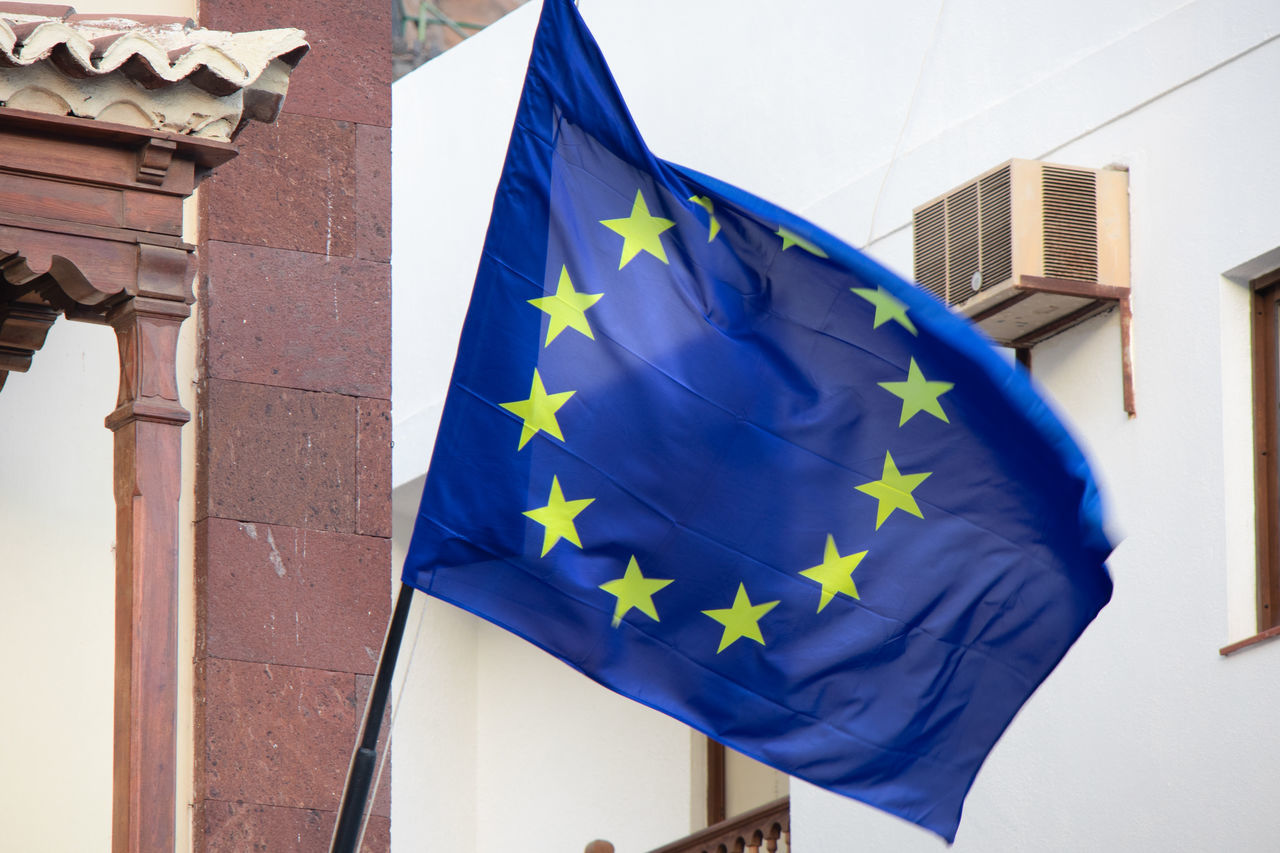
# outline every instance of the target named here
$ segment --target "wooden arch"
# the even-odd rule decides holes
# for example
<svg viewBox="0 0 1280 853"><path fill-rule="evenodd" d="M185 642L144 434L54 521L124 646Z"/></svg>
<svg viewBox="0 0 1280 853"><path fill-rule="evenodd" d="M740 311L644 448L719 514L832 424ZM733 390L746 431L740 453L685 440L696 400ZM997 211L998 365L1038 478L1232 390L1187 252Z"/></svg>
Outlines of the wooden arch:
<svg viewBox="0 0 1280 853"><path fill-rule="evenodd" d="M118 405L105 419L114 436L114 486L116 510L116 611L113 794L113 851L172 851L175 838L179 494L181 490L181 426L191 418L178 399L176 376L177 334L192 305L192 246L182 241L182 205L202 176L237 153L229 144L87 120L0 108L0 386L8 372L27 370L57 317L111 325L116 332L120 361Z"/></svg>

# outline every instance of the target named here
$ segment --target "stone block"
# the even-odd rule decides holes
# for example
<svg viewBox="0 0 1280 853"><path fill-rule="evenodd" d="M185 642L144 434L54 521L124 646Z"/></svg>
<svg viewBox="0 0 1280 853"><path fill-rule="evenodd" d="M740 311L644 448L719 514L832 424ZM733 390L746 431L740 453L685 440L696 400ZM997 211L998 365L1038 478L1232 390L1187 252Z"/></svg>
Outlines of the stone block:
<svg viewBox="0 0 1280 853"><path fill-rule="evenodd" d="M267 806L257 804L207 801L203 805L203 827L197 827L196 850L217 853L236 851L294 851L298 853L325 853L329 848L336 812Z"/></svg>
<svg viewBox="0 0 1280 853"><path fill-rule="evenodd" d="M196 749L204 749L205 793L212 800L337 811L354 741L352 733L356 720L354 675L312 669L206 658L204 671L205 739Z"/></svg>
<svg viewBox="0 0 1280 853"><path fill-rule="evenodd" d="M351 395L390 398L391 281L389 264L222 242L207 243L207 272L200 297L208 336L206 346L206 373L211 377Z"/></svg>
<svg viewBox="0 0 1280 853"><path fill-rule="evenodd" d="M204 653L211 657L357 673L373 673L390 612L391 564L390 540L212 518L201 521L197 534L203 579Z"/></svg>
<svg viewBox="0 0 1280 853"><path fill-rule="evenodd" d="M330 257L355 257L356 129L353 123L285 113L274 125L250 124L237 139L241 155L222 166L200 186L202 226L207 239L309 252Z"/></svg>
<svg viewBox="0 0 1280 853"><path fill-rule="evenodd" d="M197 468L197 519L212 516L250 522L264 522L314 530L355 532L356 400L350 397L208 378L202 385L197 414L201 426Z"/></svg>

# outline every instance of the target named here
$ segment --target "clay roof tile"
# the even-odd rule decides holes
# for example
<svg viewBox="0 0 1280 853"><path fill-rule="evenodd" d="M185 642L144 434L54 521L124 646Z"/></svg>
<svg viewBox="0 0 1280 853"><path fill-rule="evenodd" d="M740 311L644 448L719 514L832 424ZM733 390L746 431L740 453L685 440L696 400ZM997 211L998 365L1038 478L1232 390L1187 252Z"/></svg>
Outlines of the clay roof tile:
<svg viewBox="0 0 1280 853"><path fill-rule="evenodd" d="M240 33L201 29L184 16L76 14L73 7L0 1L0 67L9 69L0 81L0 101L11 107L52 110L67 108L74 115L96 119L95 108L125 100L137 107L137 114L153 116L155 128L218 137L233 135L248 118L273 121L287 89L288 75L309 49L302 31L288 28ZM185 107L192 86L221 104L211 111L208 103ZM253 103L253 109L243 110L244 103ZM120 85L131 83L136 93ZM93 87L92 94L76 90Z"/></svg>

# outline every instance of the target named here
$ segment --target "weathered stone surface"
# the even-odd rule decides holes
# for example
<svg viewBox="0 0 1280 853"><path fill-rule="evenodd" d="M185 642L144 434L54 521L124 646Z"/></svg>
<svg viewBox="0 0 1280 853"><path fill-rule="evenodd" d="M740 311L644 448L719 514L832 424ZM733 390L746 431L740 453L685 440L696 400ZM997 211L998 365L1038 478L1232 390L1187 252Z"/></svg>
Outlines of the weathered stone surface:
<svg viewBox="0 0 1280 853"><path fill-rule="evenodd" d="M329 256L351 257L355 256L356 126L347 122L291 114L285 111L275 125L249 125L238 138L242 154L222 167L201 185L201 216L207 239L309 252ZM289 298L286 290L280 298Z"/></svg>
<svg viewBox="0 0 1280 853"><path fill-rule="evenodd" d="M390 818L385 816L371 815L367 821L362 847L362 853L388 853L390 849Z"/></svg>
<svg viewBox="0 0 1280 853"><path fill-rule="evenodd" d="M197 851L227 851L231 853L276 853L283 850L292 853L322 853L328 851L337 812L308 809L297 809L253 804L205 801L203 829L198 828ZM360 853L387 853L390 849L389 818L371 815L367 822Z"/></svg>
<svg viewBox="0 0 1280 853"><path fill-rule="evenodd" d="M196 830L198 851L326 850L390 603L389 506L381 507L390 449L384 422L390 391L390 169L390 7L363 7L353 19L351 5L337 0L201 0L200 26L236 30L297 25L314 48L293 74L283 114L274 128L251 123L237 139L242 154L201 184L201 383L197 415L197 734L196 788L203 809ZM387 796L381 793L362 850L389 850Z"/></svg>
<svg viewBox="0 0 1280 853"><path fill-rule="evenodd" d="M391 129L370 125L359 125L357 129L356 163L357 175L357 258L388 262L391 258Z"/></svg>
<svg viewBox="0 0 1280 853"><path fill-rule="evenodd" d="M390 338L391 316L390 269L388 264L211 241L207 246L207 273L201 297L209 337L206 347L207 374L212 377L343 394L390 398Z"/></svg>
<svg viewBox="0 0 1280 853"><path fill-rule="evenodd" d="M321 853L328 850L336 812L260 805L261 804L205 801L203 827L197 827L197 849L209 851L298 851L302 853Z"/></svg>
<svg viewBox="0 0 1280 853"><path fill-rule="evenodd" d="M207 799L307 809L337 810L354 740L352 732L356 722L354 676L346 673L208 658L205 671L205 742L196 746L203 749Z"/></svg>
<svg viewBox="0 0 1280 853"><path fill-rule="evenodd" d="M354 532L355 523L355 398L214 379L208 379L202 386L199 403L201 475L197 479L197 518L212 516L252 522L265 522L309 529Z"/></svg>
<svg viewBox="0 0 1280 853"><path fill-rule="evenodd" d="M391 446L392 430L390 401L364 398L357 402L357 487L356 532L371 536L391 537Z"/></svg>
<svg viewBox="0 0 1280 853"><path fill-rule="evenodd" d="M390 541L385 539L212 518L201 522L197 534L204 578L205 653L212 657L358 673L373 673L390 611L388 584L391 573Z"/></svg>
<svg viewBox="0 0 1280 853"><path fill-rule="evenodd" d="M265 29L293 25L304 30L313 49L293 73L284 112L353 121L389 127L391 119L390 86L391 4L363 4L357 11L345 0L275 0L267 4L256 0L219 0L200 4L200 25L216 29Z"/></svg>

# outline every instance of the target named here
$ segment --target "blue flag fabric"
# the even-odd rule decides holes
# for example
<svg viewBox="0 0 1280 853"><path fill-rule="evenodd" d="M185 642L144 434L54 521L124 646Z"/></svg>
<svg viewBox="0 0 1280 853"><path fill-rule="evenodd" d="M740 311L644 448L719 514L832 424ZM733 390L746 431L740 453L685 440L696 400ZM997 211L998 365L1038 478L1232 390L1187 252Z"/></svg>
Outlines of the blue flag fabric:
<svg viewBox="0 0 1280 853"><path fill-rule="evenodd" d="M893 813L953 840L964 799L983 760L1014 715L1110 597L1106 541L1094 482L1078 447L1017 371L932 298L820 229L741 190L656 158L645 147L594 41L569 0L545 1L404 574L405 582L503 626L609 687L780 770Z"/></svg>

